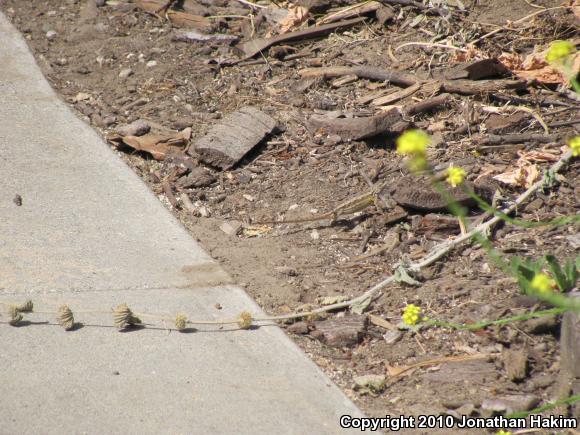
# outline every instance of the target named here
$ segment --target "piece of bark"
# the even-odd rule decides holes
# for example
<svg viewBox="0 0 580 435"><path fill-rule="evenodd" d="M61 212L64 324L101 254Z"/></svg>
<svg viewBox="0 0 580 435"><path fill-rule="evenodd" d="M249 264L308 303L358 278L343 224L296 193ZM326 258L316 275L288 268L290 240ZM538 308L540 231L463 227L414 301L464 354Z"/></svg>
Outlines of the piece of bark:
<svg viewBox="0 0 580 435"><path fill-rule="evenodd" d="M415 114L428 112L434 109L447 103L451 98L450 94L445 93L435 97L410 105L404 108L404 112L408 115L413 115Z"/></svg>
<svg viewBox="0 0 580 435"><path fill-rule="evenodd" d="M248 41L237 46L245 53L245 57L239 61L246 60L265 50L274 45L323 36L339 29L353 26L364 21L365 17L360 17L349 20L318 26L316 26L301 30L287 33L268 38L259 38Z"/></svg>
<svg viewBox="0 0 580 435"><path fill-rule="evenodd" d="M177 200L172 191L170 184L166 181L162 183L162 187L165 194L172 207L175 209L177 208Z"/></svg>
<svg viewBox="0 0 580 435"><path fill-rule="evenodd" d="M176 186L180 189L206 187L211 185L216 181L216 177L212 174L208 172L204 169L200 167L196 167L186 176L181 178L176 182Z"/></svg>
<svg viewBox="0 0 580 435"><path fill-rule="evenodd" d="M441 87L442 91L450 93L455 93L463 95L471 95L491 93L507 89L514 89L519 90L527 88L527 83L522 80L483 80L479 81L461 80L445 80L441 82Z"/></svg>
<svg viewBox="0 0 580 435"><path fill-rule="evenodd" d="M202 161L210 165L226 170L234 166L248 152L258 144L268 135L278 131L277 122L267 114L252 106L246 106L228 115L212 127L207 134L195 142L193 149Z"/></svg>
<svg viewBox="0 0 580 435"><path fill-rule="evenodd" d="M367 316L350 315L340 318L327 320L313 323L316 329L309 334L329 346L338 347L350 347L359 343L365 333L367 325Z"/></svg>
<svg viewBox="0 0 580 435"><path fill-rule="evenodd" d="M421 218L416 228L413 228L415 234L422 235L427 235L435 233L442 233L456 235L460 232L460 228L458 219L452 216L435 214L429 213Z"/></svg>
<svg viewBox="0 0 580 435"><path fill-rule="evenodd" d="M351 6L345 8L336 12L327 15L318 21L319 25L338 21L371 13L376 11L381 8L381 4L377 1L371 1L366 3L362 3L353 7Z"/></svg>
<svg viewBox="0 0 580 435"><path fill-rule="evenodd" d="M383 6L377 10L375 14L376 19L378 23L380 26L384 26L387 22L394 20L396 16L392 9L388 7Z"/></svg>
<svg viewBox="0 0 580 435"><path fill-rule="evenodd" d="M375 116L356 118L342 118L330 119L325 117L313 115L308 120L309 127L313 130L323 129L325 133L339 135L343 141L358 140L375 136L386 133L396 133L400 132L404 129L402 116L398 109L393 109Z"/></svg>
<svg viewBox="0 0 580 435"><path fill-rule="evenodd" d="M479 140L478 143L480 145L496 145L510 143L526 143L528 142L545 143L557 142L561 136L556 134L550 135L539 134L531 133L524 133L522 134L491 135L489 135Z"/></svg>
<svg viewBox="0 0 580 435"><path fill-rule="evenodd" d="M461 65L445 72L443 74L445 78L450 80L463 79L478 80L502 76L508 73L510 71L495 58L489 58L480 60L467 64Z"/></svg>
<svg viewBox="0 0 580 435"><path fill-rule="evenodd" d="M519 382L523 380L527 377L528 365L528 351L525 347L518 349L505 349L502 353L502 358L507 375L510 380L515 382Z"/></svg>
<svg viewBox="0 0 580 435"><path fill-rule="evenodd" d="M421 88L421 84L416 83L416 84L410 86L406 88L388 95L377 98L372 100L371 104L374 106L380 106L392 104L396 102L412 95L416 92Z"/></svg>
<svg viewBox="0 0 580 435"><path fill-rule="evenodd" d="M519 111L514 113L507 116L502 115L498 114L491 114L485 122L485 126L488 132L494 134L500 134L505 132L509 129L515 128L521 125L528 120L531 115L530 113Z"/></svg>

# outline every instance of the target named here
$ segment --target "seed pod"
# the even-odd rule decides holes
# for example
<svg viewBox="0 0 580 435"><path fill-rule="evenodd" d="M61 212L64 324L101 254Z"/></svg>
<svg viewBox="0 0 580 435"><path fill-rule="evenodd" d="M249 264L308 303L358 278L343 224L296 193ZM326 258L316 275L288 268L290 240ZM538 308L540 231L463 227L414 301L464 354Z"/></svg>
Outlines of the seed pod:
<svg viewBox="0 0 580 435"><path fill-rule="evenodd" d="M113 312L115 328L116 327L119 329L125 329L133 325L142 323L140 319L136 317L126 303L124 303L117 306Z"/></svg>
<svg viewBox="0 0 580 435"><path fill-rule="evenodd" d="M187 322L187 316L183 314L178 314L175 319L175 326L177 330L182 331L186 328Z"/></svg>
<svg viewBox="0 0 580 435"><path fill-rule="evenodd" d="M31 300L27 300L26 302L18 307L17 308L20 313L29 313L33 312L33 303Z"/></svg>
<svg viewBox="0 0 580 435"><path fill-rule="evenodd" d="M238 320L238 324L241 329L249 329L252 325L253 318L252 317L251 313L244 311L239 315Z"/></svg>
<svg viewBox="0 0 580 435"><path fill-rule="evenodd" d="M58 311L57 320L60 326L61 326L68 331L74 328L74 316L70 308L66 305L62 305Z"/></svg>
<svg viewBox="0 0 580 435"><path fill-rule="evenodd" d="M8 309L8 312L11 318L10 322L8 323L12 326L18 326L18 325L23 319L22 313L21 315L18 307L14 305L10 305Z"/></svg>

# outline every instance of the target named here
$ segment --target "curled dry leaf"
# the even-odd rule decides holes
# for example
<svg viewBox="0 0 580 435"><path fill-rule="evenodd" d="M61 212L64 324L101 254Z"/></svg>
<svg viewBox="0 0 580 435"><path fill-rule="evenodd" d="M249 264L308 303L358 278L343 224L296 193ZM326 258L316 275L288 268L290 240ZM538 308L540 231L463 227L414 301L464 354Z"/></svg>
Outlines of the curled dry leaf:
<svg viewBox="0 0 580 435"><path fill-rule="evenodd" d="M539 178L539 172L536 165L524 159L520 158L516 163L514 168L501 174L495 176L492 178L505 184L517 186L524 188L528 188Z"/></svg>
<svg viewBox="0 0 580 435"><path fill-rule="evenodd" d="M125 145L138 151L149 153L156 160L164 160L167 155L174 152L182 152L188 143L191 136L191 128L187 128L175 134L160 134L152 133L141 136L124 136L114 135L109 137L109 140L118 146Z"/></svg>
<svg viewBox="0 0 580 435"><path fill-rule="evenodd" d="M527 80L534 80L541 83L554 84L568 84L568 81L560 71L549 64L545 59L548 50L547 48L540 51L536 51L524 58L520 55L516 53L503 53L497 58L501 63L520 79ZM573 67L576 71L580 69L580 52L576 52L573 62Z"/></svg>
<svg viewBox="0 0 580 435"><path fill-rule="evenodd" d="M527 160L531 162L556 162L560 157L559 155L552 152L546 151L527 151L523 152L518 152L520 158Z"/></svg>
<svg viewBox="0 0 580 435"><path fill-rule="evenodd" d="M308 19L309 13L308 9L304 7L292 4L288 5L288 13L284 19L278 24L280 25L279 32L282 34L290 31L300 26L304 22Z"/></svg>
<svg viewBox="0 0 580 435"><path fill-rule="evenodd" d="M525 188L529 188L538 178L540 174L537 167L533 162L556 162L560 157L552 152L544 151L533 151L518 152L519 158L516 162L513 169L493 177L494 179L506 184L513 185Z"/></svg>

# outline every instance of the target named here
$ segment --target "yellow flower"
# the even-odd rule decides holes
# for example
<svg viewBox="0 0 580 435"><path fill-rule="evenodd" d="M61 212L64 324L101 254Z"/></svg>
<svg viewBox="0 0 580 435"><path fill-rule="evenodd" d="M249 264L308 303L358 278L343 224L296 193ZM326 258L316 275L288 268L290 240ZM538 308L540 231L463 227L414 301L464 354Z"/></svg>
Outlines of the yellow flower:
<svg viewBox="0 0 580 435"><path fill-rule="evenodd" d="M422 309L414 304L408 304L405 308L402 317L403 323L410 326L416 325L421 319L421 315Z"/></svg>
<svg viewBox="0 0 580 435"><path fill-rule="evenodd" d="M512 432L510 431L499 430L496 434L497 435L512 435Z"/></svg>
<svg viewBox="0 0 580 435"><path fill-rule="evenodd" d="M580 136L575 136L569 140L568 144L572 150L572 154L575 158L576 157L580 156Z"/></svg>
<svg viewBox="0 0 580 435"><path fill-rule="evenodd" d="M453 187L460 185L463 181L466 175L466 171L459 167L450 166L447 170L447 176L446 181Z"/></svg>
<svg viewBox="0 0 580 435"><path fill-rule="evenodd" d="M550 63L557 62L561 61L575 52L575 46L572 42L564 40L559 40L551 43L551 45L548 51L546 56L546 60Z"/></svg>
<svg viewBox="0 0 580 435"><path fill-rule="evenodd" d="M429 135L420 130L408 130L401 135L397 140L397 152L402 155L423 156L426 154L426 150L431 142Z"/></svg>
<svg viewBox="0 0 580 435"><path fill-rule="evenodd" d="M530 284L531 288L539 293L548 293L552 291L554 285L554 281L547 275L543 273L539 273L535 275Z"/></svg>

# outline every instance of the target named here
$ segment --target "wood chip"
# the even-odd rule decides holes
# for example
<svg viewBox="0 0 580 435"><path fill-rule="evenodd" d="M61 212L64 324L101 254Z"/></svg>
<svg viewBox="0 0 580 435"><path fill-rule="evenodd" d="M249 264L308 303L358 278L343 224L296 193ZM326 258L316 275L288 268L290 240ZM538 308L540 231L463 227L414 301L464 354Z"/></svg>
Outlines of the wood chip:
<svg viewBox="0 0 580 435"><path fill-rule="evenodd" d="M367 322L367 316L352 315L313 323L316 329L309 334L329 346L338 347L350 347L355 345L360 342L366 330Z"/></svg>
<svg viewBox="0 0 580 435"><path fill-rule="evenodd" d="M343 118L331 119L322 116L314 115L308 120L309 127L314 130L323 129L326 134L335 134L341 137L343 141L358 140L386 133L394 133L402 131L406 125L403 121L401 114L397 109L392 109L388 111L375 116L356 118Z"/></svg>
<svg viewBox="0 0 580 435"><path fill-rule="evenodd" d="M525 347L518 349L505 349L502 353L502 359L509 379L515 382L523 381L527 376L528 364L528 352Z"/></svg>
<svg viewBox="0 0 580 435"><path fill-rule="evenodd" d="M210 165L226 170L235 165L248 152L258 144L268 135L278 130L277 122L267 114L254 107L246 106L228 115L217 124L213 126L207 134L195 142L192 148L199 156L202 161Z"/></svg>

